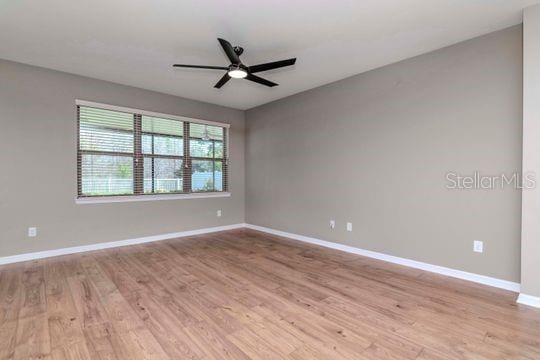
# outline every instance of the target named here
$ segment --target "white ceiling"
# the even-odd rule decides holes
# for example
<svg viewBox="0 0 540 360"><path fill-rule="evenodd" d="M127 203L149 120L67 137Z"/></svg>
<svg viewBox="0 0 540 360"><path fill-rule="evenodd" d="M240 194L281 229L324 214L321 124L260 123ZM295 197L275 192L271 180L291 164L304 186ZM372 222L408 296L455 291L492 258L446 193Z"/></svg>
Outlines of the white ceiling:
<svg viewBox="0 0 540 360"><path fill-rule="evenodd" d="M0 58L54 69L242 109L246 109L327 83L519 23L523 7L540 2L534 0L147 0L0 0ZM295 67L258 74L281 85L272 89L243 80L233 80L219 90L212 87L222 75L219 71L174 69L170 66L174 63L228 65L227 60L217 41L218 36L246 49L242 59L247 65L293 57L299 58Z"/></svg>

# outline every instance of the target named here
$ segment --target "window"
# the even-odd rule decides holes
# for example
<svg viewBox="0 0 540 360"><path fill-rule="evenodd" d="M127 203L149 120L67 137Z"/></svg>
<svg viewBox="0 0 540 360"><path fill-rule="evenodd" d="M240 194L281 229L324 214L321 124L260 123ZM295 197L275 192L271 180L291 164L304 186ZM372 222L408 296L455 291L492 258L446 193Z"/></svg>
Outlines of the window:
<svg viewBox="0 0 540 360"><path fill-rule="evenodd" d="M179 121L146 116L142 116L141 122L142 144L141 148L143 160L144 181L143 190L145 194L168 193L173 193L184 192L183 182L184 164L184 148L183 141L184 123Z"/></svg>
<svg viewBox="0 0 540 360"><path fill-rule="evenodd" d="M96 105L78 101L77 109L78 125L78 198L134 195L149 196L160 194L179 194L225 192L228 190L227 177L227 125L207 122L198 122L192 119L174 116L170 116L104 105Z"/></svg>
<svg viewBox="0 0 540 360"><path fill-rule="evenodd" d="M191 172L191 182L193 191L223 191L223 165L224 133L220 127L197 124L191 124L189 137L191 162L192 171Z"/></svg>

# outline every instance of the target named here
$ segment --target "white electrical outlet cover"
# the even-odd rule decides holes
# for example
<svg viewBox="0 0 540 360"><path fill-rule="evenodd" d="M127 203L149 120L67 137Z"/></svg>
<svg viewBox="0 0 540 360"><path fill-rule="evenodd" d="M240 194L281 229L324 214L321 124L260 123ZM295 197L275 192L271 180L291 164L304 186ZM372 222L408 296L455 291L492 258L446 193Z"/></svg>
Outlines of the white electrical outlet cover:
<svg viewBox="0 0 540 360"><path fill-rule="evenodd" d="M221 210L217 210L217 217L221 217L222 215L222 211Z"/></svg>
<svg viewBox="0 0 540 360"><path fill-rule="evenodd" d="M330 220L330 227L331 229L335 229L335 220Z"/></svg>
<svg viewBox="0 0 540 360"><path fill-rule="evenodd" d="M348 222L346 226L347 226L347 231L352 231L352 223Z"/></svg>
<svg viewBox="0 0 540 360"><path fill-rule="evenodd" d="M29 227L28 230L28 235L29 237L33 237L37 236L37 228L33 227Z"/></svg>
<svg viewBox="0 0 540 360"><path fill-rule="evenodd" d="M473 250L474 252L483 253L483 243L484 242L475 240L473 244Z"/></svg>

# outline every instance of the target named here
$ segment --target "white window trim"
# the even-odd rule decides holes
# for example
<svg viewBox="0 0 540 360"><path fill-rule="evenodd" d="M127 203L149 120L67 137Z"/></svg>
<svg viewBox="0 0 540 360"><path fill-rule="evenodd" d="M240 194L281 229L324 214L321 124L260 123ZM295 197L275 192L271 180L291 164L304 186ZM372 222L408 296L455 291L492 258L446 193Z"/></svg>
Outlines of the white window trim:
<svg viewBox="0 0 540 360"><path fill-rule="evenodd" d="M84 197L75 197L75 204L90 204L113 203L131 202L152 201L174 200L187 199L217 198L228 197L232 196L230 192L210 192L204 193L173 194L164 194L132 195L118 196Z"/></svg>
<svg viewBox="0 0 540 360"><path fill-rule="evenodd" d="M155 112L132 108L124 107L113 105L94 102L83 100L76 99L76 105L80 106L84 106L108 110L131 113L134 113L148 116L165 118L179 121L195 123L222 127L226 128L230 128L230 124L217 122L206 120L186 117L184 116L174 115Z"/></svg>

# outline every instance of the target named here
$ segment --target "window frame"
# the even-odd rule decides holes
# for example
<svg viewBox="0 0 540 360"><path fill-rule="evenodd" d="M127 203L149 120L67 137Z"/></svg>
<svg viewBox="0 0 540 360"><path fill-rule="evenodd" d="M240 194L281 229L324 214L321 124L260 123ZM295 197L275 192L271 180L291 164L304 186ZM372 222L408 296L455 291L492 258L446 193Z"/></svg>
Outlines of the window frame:
<svg viewBox="0 0 540 360"><path fill-rule="evenodd" d="M143 110L81 100L76 99L75 103L76 107L77 130L77 193L75 199L77 204L134 201L164 200L230 196L228 178L229 155L228 157L230 124L192 118ZM133 137L134 147L132 153L113 153L105 151L83 150L80 143L80 107L87 107L133 114ZM115 155L133 157L133 194L89 195L82 194L82 154ZM183 127L182 139L183 145L183 155L166 155L154 154L154 147L151 154L145 154L142 150L142 140L144 134L162 136L158 133L152 134L142 130L142 120L143 116L180 121ZM162 193L156 192L144 193L144 158L153 159L157 158L178 159L182 160L182 179L183 187L182 191ZM190 124L216 126L223 129L223 153L221 158L190 157L190 142L192 138L190 132ZM192 184L192 160L199 160L222 161L222 191L215 190L215 173L214 176L214 189L207 191L193 191ZM213 140L213 153L215 156L215 140Z"/></svg>

